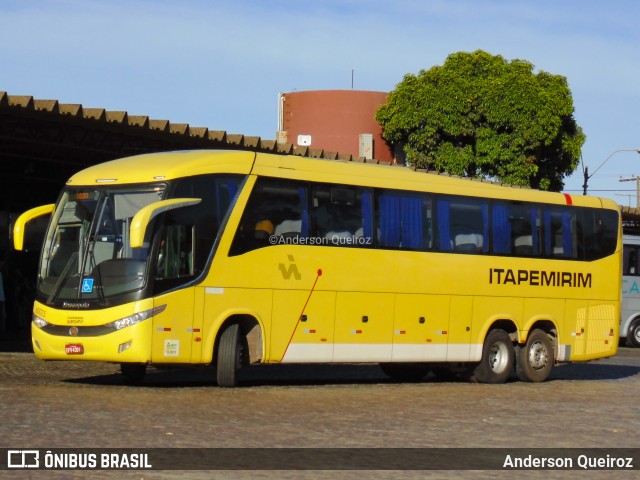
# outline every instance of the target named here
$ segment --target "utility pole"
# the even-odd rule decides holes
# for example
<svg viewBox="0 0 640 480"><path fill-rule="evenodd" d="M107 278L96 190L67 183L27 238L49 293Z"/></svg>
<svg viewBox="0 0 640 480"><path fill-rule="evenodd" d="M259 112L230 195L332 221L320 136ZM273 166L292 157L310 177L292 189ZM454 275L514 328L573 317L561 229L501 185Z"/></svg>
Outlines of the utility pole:
<svg viewBox="0 0 640 480"><path fill-rule="evenodd" d="M584 171L583 195L587 195L587 188L588 180L612 157L616 154L620 152L635 152L640 154L640 149L619 149L614 151L595 169L591 175L589 175L588 170L588 166L585 166ZM636 205L640 208L640 203Z"/></svg>
<svg viewBox="0 0 640 480"><path fill-rule="evenodd" d="M635 176L637 177L627 178L620 178L619 180L620 182L635 181L636 183L636 208L640 208L640 176Z"/></svg>

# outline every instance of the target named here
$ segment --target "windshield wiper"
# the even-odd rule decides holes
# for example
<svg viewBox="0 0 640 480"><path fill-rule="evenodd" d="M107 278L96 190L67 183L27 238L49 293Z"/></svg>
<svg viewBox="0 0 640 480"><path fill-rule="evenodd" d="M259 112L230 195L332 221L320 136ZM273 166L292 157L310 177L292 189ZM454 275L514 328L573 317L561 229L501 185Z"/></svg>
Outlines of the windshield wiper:
<svg viewBox="0 0 640 480"><path fill-rule="evenodd" d="M50 294L47 299L47 304L51 305L53 301L58 294L61 288L63 283L66 279L71 268L78 256L78 252L73 252L70 257L61 274L57 280Z"/></svg>
<svg viewBox="0 0 640 480"><path fill-rule="evenodd" d="M89 253L90 257L90 265L92 269L92 272L95 272L97 282L96 289L99 299L101 307L105 305L105 301L101 278L100 269L96 264L94 252L94 248L91 248ZM82 275L83 280L85 275Z"/></svg>

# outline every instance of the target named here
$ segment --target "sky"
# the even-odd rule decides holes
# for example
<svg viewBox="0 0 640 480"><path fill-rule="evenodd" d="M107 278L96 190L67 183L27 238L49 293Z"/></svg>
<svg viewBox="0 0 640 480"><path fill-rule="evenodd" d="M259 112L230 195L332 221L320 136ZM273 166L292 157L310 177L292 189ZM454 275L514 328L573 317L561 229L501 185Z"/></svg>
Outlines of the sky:
<svg viewBox="0 0 640 480"><path fill-rule="evenodd" d="M407 75L442 64L451 53L481 49L504 58L528 60L539 70L566 77L572 93L576 120L588 137L582 149L582 164L565 182L565 193L582 194L584 165L589 168L588 192L635 207L638 181L619 181L640 176L640 131L638 119L640 112L640 1L625 0L319 0L0 0L0 91L118 111L244 135L259 136L265 140L276 139L278 93L311 90L355 89L390 92Z"/></svg>

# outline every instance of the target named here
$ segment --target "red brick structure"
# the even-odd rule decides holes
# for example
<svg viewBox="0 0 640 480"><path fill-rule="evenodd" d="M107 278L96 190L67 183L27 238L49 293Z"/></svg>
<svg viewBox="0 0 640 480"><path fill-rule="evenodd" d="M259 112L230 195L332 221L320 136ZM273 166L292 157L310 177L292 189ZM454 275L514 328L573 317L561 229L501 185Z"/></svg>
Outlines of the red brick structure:
<svg viewBox="0 0 640 480"><path fill-rule="evenodd" d="M318 90L283 93L279 96L279 109L278 142L328 151L351 154L354 158L361 157L368 159L375 159L381 162L394 162L393 152L382 136L382 129L374 117L379 106L387 102L387 92L348 90Z"/></svg>

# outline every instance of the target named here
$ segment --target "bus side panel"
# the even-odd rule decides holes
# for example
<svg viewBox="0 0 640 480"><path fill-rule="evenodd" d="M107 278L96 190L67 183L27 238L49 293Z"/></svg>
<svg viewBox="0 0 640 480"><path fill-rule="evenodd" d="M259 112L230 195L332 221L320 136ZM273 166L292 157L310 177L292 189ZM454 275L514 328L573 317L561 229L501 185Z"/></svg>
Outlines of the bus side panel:
<svg viewBox="0 0 640 480"><path fill-rule="evenodd" d="M159 315L153 318L152 345L152 363L190 363L194 334L194 310L195 288L184 288L154 298L154 307L166 305L165 310Z"/></svg>
<svg viewBox="0 0 640 480"><path fill-rule="evenodd" d="M586 342L586 359L592 359L615 355L617 349L619 334L618 330L619 324L616 314L616 308L615 304L592 301L589 304L589 322Z"/></svg>
<svg viewBox="0 0 640 480"><path fill-rule="evenodd" d="M565 302L565 309L564 316L565 320L563 324L565 328L558 333L560 333L559 344L567 346L564 353L561 353L561 358L565 361L585 360L585 355L586 333L588 326L588 309L585 301L567 299Z"/></svg>
<svg viewBox="0 0 640 480"><path fill-rule="evenodd" d="M447 358L450 305L450 296L444 295L397 294L395 303L392 360L401 362L424 361L445 361Z"/></svg>
<svg viewBox="0 0 640 480"><path fill-rule="evenodd" d="M447 361L458 362L464 362L469 361L473 358L478 358L482 351L482 342L478 345L477 343L471 344L472 333L473 301L473 297L469 296L451 296L451 302L449 328L447 334L448 340Z"/></svg>
<svg viewBox="0 0 640 480"><path fill-rule="evenodd" d="M394 304L395 294L386 293L347 292L337 292L336 304L334 361L339 362L359 361L382 362L390 362L392 355L392 339Z"/></svg>
<svg viewBox="0 0 640 480"><path fill-rule="evenodd" d="M590 360L615 355L617 348L618 329L617 306L615 302L566 300L566 325L571 328L561 336L561 342L570 345L571 349L570 357L560 359L566 361ZM572 329L570 321L573 317L575 323Z"/></svg>
<svg viewBox="0 0 640 480"><path fill-rule="evenodd" d="M334 327L335 292L318 291L310 292L302 290L275 290L274 294L272 320L271 347L271 360L285 363L302 362L331 362L333 357Z"/></svg>

